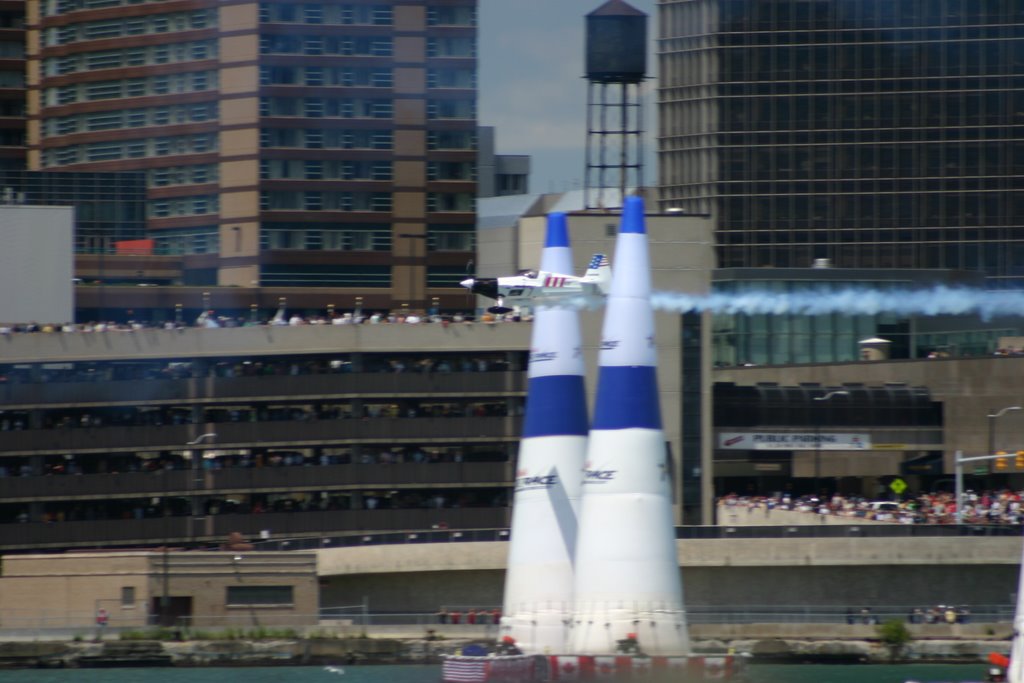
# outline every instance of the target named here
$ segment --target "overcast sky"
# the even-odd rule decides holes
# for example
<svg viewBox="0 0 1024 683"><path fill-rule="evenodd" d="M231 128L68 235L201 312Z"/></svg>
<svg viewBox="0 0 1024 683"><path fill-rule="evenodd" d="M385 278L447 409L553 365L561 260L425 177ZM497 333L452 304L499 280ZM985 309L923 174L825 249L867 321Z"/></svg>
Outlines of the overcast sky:
<svg viewBox="0 0 1024 683"><path fill-rule="evenodd" d="M586 82L583 78L585 15L603 4L605 0L479 0L479 123L496 127L497 151L503 154L529 154L532 158L530 192L561 191L581 187L583 178L586 114ZM655 81L651 80L645 85L647 122L645 181L653 181L656 174L653 158L653 109ZM648 39L652 47L647 66L649 78L657 75L653 52L656 0L627 0L631 5L648 14Z"/></svg>

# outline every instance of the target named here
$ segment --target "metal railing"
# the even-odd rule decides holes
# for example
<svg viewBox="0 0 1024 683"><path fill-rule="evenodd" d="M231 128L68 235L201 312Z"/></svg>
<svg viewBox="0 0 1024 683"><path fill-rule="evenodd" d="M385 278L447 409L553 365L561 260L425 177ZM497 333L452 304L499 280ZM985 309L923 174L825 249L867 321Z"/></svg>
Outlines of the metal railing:
<svg viewBox="0 0 1024 683"><path fill-rule="evenodd" d="M201 518L204 526L196 531L203 544L234 530L255 537L264 529L274 529L275 539L255 543L258 550L310 550L375 545L508 541L509 536L508 521L510 507L463 508L388 510L337 510L246 515L227 514ZM93 539L88 545L104 544L108 546L139 547L153 544L153 539L165 539L181 544L191 537L188 525L194 518L182 516L136 520L107 520L80 522L0 524L0 547L13 548L23 547L41 551L48 547L60 549L83 538ZM863 538L896 538L1021 537L1024 525L908 525L894 524L872 524L761 526L682 526L675 529L677 539L733 540L738 539ZM333 529L335 533L323 534L321 529Z"/></svg>
<svg viewBox="0 0 1024 683"><path fill-rule="evenodd" d="M982 537L1018 537L1024 534L1024 526L1012 525L908 525L892 524L855 525L707 526L679 526L675 528L676 538L684 540L697 539L728 540L732 539L835 538ZM393 544L507 541L509 537L509 528L482 528L477 529L434 529L394 532L370 532L341 535L327 535L315 538L283 538L255 543L259 550L307 550Z"/></svg>
<svg viewBox="0 0 1024 683"><path fill-rule="evenodd" d="M854 605L813 606L791 605L745 605L737 607L709 606L687 606L687 620L689 624L750 624L765 623L873 625L894 619L913 624L945 623L945 606L929 605L882 605L874 606ZM958 605L952 606L958 616L955 623L1009 623L1013 621L1014 605ZM928 611L935 610L930 617Z"/></svg>
<svg viewBox="0 0 1024 683"><path fill-rule="evenodd" d="M442 619L436 612L384 613L367 612L362 605L340 607L327 607L314 614L298 614L281 611L272 613L241 609L234 614L180 618L175 628L211 631L293 628L299 635L315 633L317 629L342 633L376 635L419 633L431 630L459 635L480 636L494 635L498 629L487 609L475 623L468 623L464 617L459 623L452 623L449 616ZM736 606L692 605L686 608L686 620L689 625L769 624L873 626L893 619L914 625L948 625L942 606L912 605L857 606L753 605ZM77 611L13 609L5 611L0 620L0 635L49 635L53 638L89 634L96 626L95 611ZM955 605L955 611L960 615L955 624L1012 624L1014 610L1012 605ZM156 627L157 614L149 614L144 606L138 605L133 609L111 609L105 633L118 634L124 631L142 631ZM930 609L933 617L926 618Z"/></svg>
<svg viewBox="0 0 1024 683"><path fill-rule="evenodd" d="M953 537L976 536L1001 537L1021 536L1024 532L1024 525L944 524L907 524L893 523L883 524L875 523L859 525L854 521L842 524L807 524L768 526L694 526L676 527L678 539L779 538L868 538Z"/></svg>
<svg viewBox="0 0 1024 683"><path fill-rule="evenodd" d="M309 550L366 546L372 545L435 543L507 541L509 536L509 530L504 528L486 528L480 529L439 530L437 529L397 532L393 533L367 532L348 535L335 535L316 538L304 538L278 539L258 542L254 544L257 550Z"/></svg>

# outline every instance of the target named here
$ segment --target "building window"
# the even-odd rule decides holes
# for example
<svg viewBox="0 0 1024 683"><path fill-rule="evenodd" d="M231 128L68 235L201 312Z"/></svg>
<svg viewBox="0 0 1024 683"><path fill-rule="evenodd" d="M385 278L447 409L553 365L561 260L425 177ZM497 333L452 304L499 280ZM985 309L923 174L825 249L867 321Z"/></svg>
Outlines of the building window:
<svg viewBox="0 0 1024 683"><path fill-rule="evenodd" d="M306 36L303 40L303 53L307 55L319 55L323 54L323 36Z"/></svg>
<svg viewBox="0 0 1024 683"><path fill-rule="evenodd" d="M316 98L310 97L304 99L304 115L307 117L312 117L316 118L323 117L324 113L324 102L322 98Z"/></svg>
<svg viewBox="0 0 1024 683"><path fill-rule="evenodd" d="M474 26L476 23L475 7L452 6L454 7L431 7L427 9L427 26Z"/></svg>
<svg viewBox="0 0 1024 683"><path fill-rule="evenodd" d="M121 81L108 81L89 84L85 88L85 98L88 100L95 100L116 98L121 96Z"/></svg>
<svg viewBox="0 0 1024 683"><path fill-rule="evenodd" d="M135 588L130 586L121 587L121 607L135 607Z"/></svg>
<svg viewBox="0 0 1024 683"><path fill-rule="evenodd" d="M323 23L323 7L318 4L311 4L303 6L303 19L305 23L314 24L319 24Z"/></svg>
<svg viewBox="0 0 1024 683"><path fill-rule="evenodd" d="M305 130L305 148L323 148L324 144L323 139L323 130Z"/></svg>
<svg viewBox="0 0 1024 683"><path fill-rule="evenodd" d="M98 161L115 160L121 158L122 154L121 144L117 142L109 142L105 143L97 143L86 146L86 161Z"/></svg>

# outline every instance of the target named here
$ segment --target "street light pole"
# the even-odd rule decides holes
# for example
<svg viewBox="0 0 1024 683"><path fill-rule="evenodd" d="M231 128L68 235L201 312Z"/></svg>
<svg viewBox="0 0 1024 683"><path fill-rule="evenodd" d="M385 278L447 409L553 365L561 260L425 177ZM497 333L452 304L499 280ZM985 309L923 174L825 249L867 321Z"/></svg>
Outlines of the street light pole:
<svg viewBox="0 0 1024 683"><path fill-rule="evenodd" d="M955 465L956 483L956 522L961 521L961 508L965 505L962 497L964 493L964 463L970 460L992 460L996 459L995 446L995 421L1008 413L1021 410L1020 405L1007 405L1007 407L989 412L985 417L988 418L988 439L986 443L987 454L981 458L963 458L961 453L957 452Z"/></svg>
<svg viewBox="0 0 1024 683"><path fill-rule="evenodd" d="M987 450L989 456L995 454L995 427L996 419L1003 416L1008 412L1022 410L1021 406L1011 406L1005 407L997 411L994 410L987 415L988 421L988 435Z"/></svg>
<svg viewBox="0 0 1024 683"><path fill-rule="evenodd" d="M814 411L815 433L815 452L814 475L814 483L815 495L820 494L820 487L821 447L820 443L822 416L818 410ZM849 392L845 390L835 390L818 397L813 397L813 400L822 402L827 401L836 396L849 396Z"/></svg>
<svg viewBox="0 0 1024 683"><path fill-rule="evenodd" d="M164 492L165 538L162 561L162 586L160 600L159 625L170 626L169 614L170 596L169 546L170 547L169 512L167 508L167 498L169 494L169 470L164 469L162 473L164 480ZM197 503L196 489L197 479L196 462L193 458L191 487L192 491L190 505L192 515L189 522L190 537L194 537L194 528ZM217 433L207 432L184 444L188 446L198 445L207 439L216 438ZM191 458L191 449L186 450Z"/></svg>
<svg viewBox="0 0 1024 683"><path fill-rule="evenodd" d="M199 485L201 481L202 471L200 464L201 457L194 457L194 452L189 448L188 453L191 460L190 513L189 533L190 543L194 544L196 536L195 527L196 521L199 516L199 501L198 497ZM185 446L194 446L199 444L208 439L214 440L218 435L213 432L207 432L186 443Z"/></svg>
<svg viewBox="0 0 1024 683"><path fill-rule="evenodd" d="M962 451L958 450L955 454L955 505L954 509L955 521L958 525L963 523L963 506L962 504L964 492L963 487L963 464L964 460Z"/></svg>
<svg viewBox="0 0 1024 683"><path fill-rule="evenodd" d="M955 452L955 465L954 469L955 475L955 517L956 523L962 523L962 507L961 503L963 495L963 463L972 462L996 460L1007 456L1004 454L992 454L979 456L963 457L963 452L959 450Z"/></svg>

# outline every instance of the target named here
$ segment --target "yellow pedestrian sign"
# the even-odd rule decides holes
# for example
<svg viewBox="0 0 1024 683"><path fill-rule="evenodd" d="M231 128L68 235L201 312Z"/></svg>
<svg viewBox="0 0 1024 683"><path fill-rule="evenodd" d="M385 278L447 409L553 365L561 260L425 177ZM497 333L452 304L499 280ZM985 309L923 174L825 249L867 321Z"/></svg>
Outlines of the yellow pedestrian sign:
<svg viewBox="0 0 1024 683"><path fill-rule="evenodd" d="M899 478L894 478L888 487L897 495L901 495L908 487L907 483L903 479Z"/></svg>

